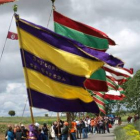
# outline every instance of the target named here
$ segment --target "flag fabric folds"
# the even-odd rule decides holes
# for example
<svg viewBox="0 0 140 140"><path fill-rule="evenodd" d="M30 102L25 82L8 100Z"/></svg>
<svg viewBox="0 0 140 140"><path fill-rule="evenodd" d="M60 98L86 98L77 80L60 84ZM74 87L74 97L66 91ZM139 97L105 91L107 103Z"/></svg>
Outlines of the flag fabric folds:
<svg viewBox="0 0 140 140"><path fill-rule="evenodd" d="M55 32L59 33L60 34L73 39L80 42L81 43L87 46L100 51L105 51L108 47L109 45L107 39L103 39L98 37L95 37L97 36L92 34L96 31L85 25L83 24L73 20L61 14L56 11L54 11L54 26ZM96 91L100 91L107 92L108 90L107 86L106 79L105 71L101 68L91 75L91 77L85 81L85 87L88 89L95 88L92 90ZM85 28L88 28L89 32L93 33L91 34L93 35L85 33L86 32ZM70 23L72 24L69 24ZM100 86L101 85L103 86Z"/></svg>
<svg viewBox="0 0 140 140"><path fill-rule="evenodd" d="M14 2L16 0L0 0L0 4L9 3L10 2Z"/></svg>
<svg viewBox="0 0 140 140"><path fill-rule="evenodd" d="M133 69L131 68L130 70L125 68L118 68L112 67L108 65L104 65L103 68L107 73L108 74L107 77L109 78L113 78L111 79L117 82L121 85L127 81L128 79L133 77Z"/></svg>
<svg viewBox="0 0 140 140"><path fill-rule="evenodd" d="M73 20L61 14L56 11L54 11L55 30L55 31L60 32L61 32L62 36L63 34L67 34L67 37L74 39L77 38L75 39L83 44L87 43L85 44L88 46L99 50L106 50L108 47L108 42L111 45L115 45L115 42L106 35L106 34L99 30L84 24ZM76 37L75 35L76 33Z"/></svg>
<svg viewBox="0 0 140 140"><path fill-rule="evenodd" d="M18 40L18 35L15 33L9 31L7 37L8 38L12 40Z"/></svg>
<svg viewBox="0 0 140 140"><path fill-rule="evenodd" d="M106 114L105 108L105 104L104 93L102 92L95 92L95 96L94 94L93 97L94 100L97 104L99 108L99 110L105 114Z"/></svg>

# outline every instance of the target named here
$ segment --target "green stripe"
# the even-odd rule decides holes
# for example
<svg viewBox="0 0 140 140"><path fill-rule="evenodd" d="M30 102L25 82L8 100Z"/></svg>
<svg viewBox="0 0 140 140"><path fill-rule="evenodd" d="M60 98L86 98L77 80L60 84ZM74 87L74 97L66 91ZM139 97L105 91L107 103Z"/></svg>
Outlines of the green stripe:
<svg viewBox="0 0 140 140"><path fill-rule="evenodd" d="M118 85L112 81L108 78L107 77L107 82L111 84L115 87L118 88Z"/></svg>
<svg viewBox="0 0 140 140"><path fill-rule="evenodd" d="M104 98L99 97L101 96L96 95L95 97L102 102L104 102Z"/></svg>
<svg viewBox="0 0 140 140"><path fill-rule="evenodd" d="M106 100L106 104L116 103L118 101L114 100Z"/></svg>
<svg viewBox="0 0 140 140"><path fill-rule="evenodd" d="M114 90L114 88L113 88L109 86L108 85L108 90Z"/></svg>
<svg viewBox="0 0 140 140"><path fill-rule="evenodd" d="M106 75L105 70L104 70L101 68L95 72L91 75L90 79L101 80L102 81L106 81Z"/></svg>
<svg viewBox="0 0 140 140"><path fill-rule="evenodd" d="M98 107L104 110L105 108L105 107L101 105L98 103L97 102Z"/></svg>
<svg viewBox="0 0 140 140"><path fill-rule="evenodd" d="M83 44L89 47L90 47L100 50L104 50L108 49L108 41L105 39L103 39L89 35L83 33L73 29L67 27L62 25L55 22L54 21L55 32L60 34L62 35L78 41Z"/></svg>

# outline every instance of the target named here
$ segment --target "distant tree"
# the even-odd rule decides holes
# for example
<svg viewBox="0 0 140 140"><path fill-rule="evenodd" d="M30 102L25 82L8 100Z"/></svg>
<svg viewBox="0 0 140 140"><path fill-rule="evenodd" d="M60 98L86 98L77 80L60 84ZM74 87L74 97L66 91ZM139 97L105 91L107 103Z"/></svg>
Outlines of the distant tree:
<svg viewBox="0 0 140 140"><path fill-rule="evenodd" d="M125 103L126 108L130 109L131 110L132 110L140 115L140 70L138 70L132 79L131 79L123 85L123 87L125 90L126 97L124 101Z"/></svg>
<svg viewBox="0 0 140 140"><path fill-rule="evenodd" d="M11 110L7 113L11 116L15 116L15 114L16 114L14 110Z"/></svg>
<svg viewBox="0 0 140 140"><path fill-rule="evenodd" d="M50 115L46 114L45 113L45 117L48 117Z"/></svg>

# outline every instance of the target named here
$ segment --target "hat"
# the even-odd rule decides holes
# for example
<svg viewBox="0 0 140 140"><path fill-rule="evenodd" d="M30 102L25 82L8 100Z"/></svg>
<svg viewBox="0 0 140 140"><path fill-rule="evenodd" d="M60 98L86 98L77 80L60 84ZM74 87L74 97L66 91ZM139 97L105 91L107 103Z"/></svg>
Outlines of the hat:
<svg viewBox="0 0 140 140"><path fill-rule="evenodd" d="M39 127L39 123L36 122L35 125L37 127Z"/></svg>
<svg viewBox="0 0 140 140"><path fill-rule="evenodd" d="M64 122L64 126L65 124L67 127L68 123L69 122Z"/></svg>
<svg viewBox="0 0 140 140"><path fill-rule="evenodd" d="M25 125L21 124L21 128L22 127Z"/></svg>

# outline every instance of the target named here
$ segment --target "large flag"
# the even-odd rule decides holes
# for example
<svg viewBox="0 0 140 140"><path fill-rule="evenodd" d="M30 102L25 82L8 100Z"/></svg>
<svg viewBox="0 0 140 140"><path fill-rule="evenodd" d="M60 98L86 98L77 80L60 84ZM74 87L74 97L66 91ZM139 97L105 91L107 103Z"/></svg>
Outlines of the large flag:
<svg viewBox="0 0 140 140"><path fill-rule="evenodd" d="M104 50L105 51L108 47L108 43L107 39L103 39L95 36L96 34L95 35L87 34L85 32L86 30L84 29L88 28L89 32L95 33L98 30L94 29L90 29L93 27L88 27L88 26L73 20L55 11L54 12L54 22L55 32L73 39L76 40L85 45L88 47L94 48L94 49L102 51ZM90 89L94 87L94 91L100 91L107 92L108 90L106 82L106 78L105 71L101 68L91 75L91 77L85 81L85 87L88 89ZM91 82L92 80L92 84ZM72 24L69 24L70 23Z"/></svg>
<svg viewBox="0 0 140 140"><path fill-rule="evenodd" d="M18 18L17 14L16 16L17 26L19 38L21 46L21 53L25 75L30 105L34 107L47 109L51 111L62 112L94 112L98 113L99 109L93 99L90 95L85 89L83 84L87 77L90 77L91 74L105 64L104 62L113 66L123 65L122 61L118 59L103 52L96 51L85 46L78 42L57 34L41 26L36 25L32 23Z"/></svg>
<svg viewBox="0 0 140 140"><path fill-rule="evenodd" d="M18 40L18 35L15 33L9 31L7 37L8 38L12 40Z"/></svg>
<svg viewBox="0 0 140 140"><path fill-rule="evenodd" d="M0 0L0 4L9 3L10 2L14 2L16 0Z"/></svg>

